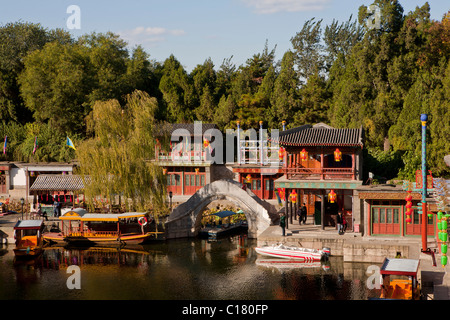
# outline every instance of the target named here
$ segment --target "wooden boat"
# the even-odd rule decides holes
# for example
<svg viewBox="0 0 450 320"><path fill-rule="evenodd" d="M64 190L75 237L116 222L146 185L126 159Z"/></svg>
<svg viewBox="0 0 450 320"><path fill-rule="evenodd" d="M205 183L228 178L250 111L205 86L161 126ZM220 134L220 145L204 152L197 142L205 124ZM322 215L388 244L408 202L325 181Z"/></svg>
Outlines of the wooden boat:
<svg viewBox="0 0 450 320"><path fill-rule="evenodd" d="M391 259L385 258L381 268L380 269L380 273L382 277L382 282L380 299L412 300L420 300L420 288L418 284L417 278L419 267L419 260L411 259Z"/></svg>
<svg viewBox="0 0 450 320"><path fill-rule="evenodd" d="M326 248L320 250L305 248L290 246L281 244L277 245L257 247L255 249L258 254L265 256L288 259L299 259L309 261L319 261L326 258L330 255L330 249Z"/></svg>
<svg viewBox="0 0 450 320"><path fill-rule="evenodd" d="M43 238L44 220L19 220L14 227L14 231L15 245L14 251L16 258L34 258L38 256L42 253L43 247Z"/></svg>
<svg viewBox="0 0 450 320"><path fill-rule="evenodd" d="M130 242L142 242L163 232L152 231L154 232L145 231L148 223L147 213L98 214L88 213L83 209L77 208L67 212L59 218L61 222L60 232L57 233L51 232L44 234L44 240L51 242L66 242L72 244L101 243L102 244L122 244Z"/></svg>

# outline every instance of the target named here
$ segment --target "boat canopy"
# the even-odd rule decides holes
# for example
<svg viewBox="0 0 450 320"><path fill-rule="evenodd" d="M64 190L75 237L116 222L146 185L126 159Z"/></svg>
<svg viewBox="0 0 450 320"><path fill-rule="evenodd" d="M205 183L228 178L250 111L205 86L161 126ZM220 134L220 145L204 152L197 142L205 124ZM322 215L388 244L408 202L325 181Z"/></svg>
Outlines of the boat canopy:
<svg viewBox="0 0 450 320"><path fill-rule="evenodd" d="M58 219L63 220L87 221L109 221L116 222L121 219L136 218L144 217L147 214L144 212L130 212L118 214L111 214L113 213L108 214L88 213L85 209L77 208L67 212Z"/></svg>
<svg viewBox="0 0 450 320"><path fill-rule="evenodd" d="M416 277L418 272L419 264L419 260L413 259L398 259L394 258L394 259L385 258L382 266L380 270L380 274L385 275L400 275Z"/></svg>
<svg viewBox="0 0 450 320"><path fill-rule="evenodd" d="M42 220L19 220L14 227L14 230L31 230L29 229L38 230L42 228L44 221Z"/></svg>
<svg viewBox="0 0 450 320"><path fill-rule="evenodd" d="M223 218L234 215L237 213L232 211L226 210L226 211L222 211L215 213L214 213L210 215L215 215L221 218Z"/></svg>

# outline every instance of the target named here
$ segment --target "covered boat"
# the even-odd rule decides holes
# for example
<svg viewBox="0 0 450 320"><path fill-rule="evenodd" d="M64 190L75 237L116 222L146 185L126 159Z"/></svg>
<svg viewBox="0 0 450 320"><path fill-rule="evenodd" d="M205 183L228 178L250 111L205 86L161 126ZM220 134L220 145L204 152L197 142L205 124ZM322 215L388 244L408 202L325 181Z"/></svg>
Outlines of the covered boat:
<svg viewBox="0 0 450 320"><path fill-rule="evenodd" d="M416 300L420 300L420 288L418 284L419 260L413 259L389 258L385 258L380 271L382 278L382 287L380 299Z"/></svg>
<svg viewBox="0 0 450 320"><path fill-rule="evenodd" d="M330 255L330 248L324 248L320 250L298 247L290 246L280 244L278 245L256 247L255 249L258 254L265 256L288 259L299 259L309 261L319 261L326 258Z"/></svg>
<svg viewBox="0 0 450 320"><path fill-rule="evenodd" d="M87 213L85 209L77 208L67 212L59 218L61 221L60 233L44 233L44 239L51 242L67 242L72 244L77 243L113 243L142 242L151 237L164 232L152 231L147 231L148 220L146 213L137 213L103 214Z"/></svg>
<svg viewBox="0 0 450 320"><path fill-rule="evenodd" d="M14 251L16 258L34 258L38 256L42 253L43 247L43 238L44 220L19 220L14 227L14 231L15 245Z"/></svg>

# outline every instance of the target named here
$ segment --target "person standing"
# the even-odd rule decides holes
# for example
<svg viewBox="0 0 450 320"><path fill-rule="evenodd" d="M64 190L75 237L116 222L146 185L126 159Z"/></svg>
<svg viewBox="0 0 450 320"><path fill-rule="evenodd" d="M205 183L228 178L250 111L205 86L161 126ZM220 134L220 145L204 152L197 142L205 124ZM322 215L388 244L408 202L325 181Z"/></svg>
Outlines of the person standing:
<svg viewBox="0 0 450 320"><path fill-rule="evenodd" d="M303 205L301 207L301 221L299 221L299 225L302 221L304 225L305 223L306 225L307 214L307 210L306 205L304 202Z"/></svg>
<svg viewBox="0 0 450 320"><path fill-rule="evenodd" d="M342 213L341 209L340 211L339 209L336 221L338 226L338 234L342 235L343 234L344 220Z"/></svg>
<svg viewBox="0 0 450 320"><path fill-rule="evenodd" d="M286 219L286 217L284 213L281 213L280 220L280 226L282 229L282 236L285 236Z"/></svg>

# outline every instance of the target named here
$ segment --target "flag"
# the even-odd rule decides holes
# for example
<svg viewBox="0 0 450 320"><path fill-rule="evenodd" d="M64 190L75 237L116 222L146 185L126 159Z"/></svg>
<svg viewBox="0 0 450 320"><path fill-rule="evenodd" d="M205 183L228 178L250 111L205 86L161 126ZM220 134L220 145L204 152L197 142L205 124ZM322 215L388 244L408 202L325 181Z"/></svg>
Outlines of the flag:
<svg viewBox="0 0 450 320"><path fill-rule="evenodd" d="M34 155L37 149L38 145L37 137L35 137L34 147L33 149L33 153Z"/></svg>
<svg viewBox="0 0 450 320"><path fill-rule="evenodd" d="M3 154L7 155L6 154L7 142L7 136L5 136L4 144L3 149Z"/></svg>
<svg viewBox="0 0 450 320"><path fill-rule="evenodd" d="M71 149L72 147L75 151L76 149L72 141L69 137L67 137L66 143L67 147L68 145Z"/></svg>

